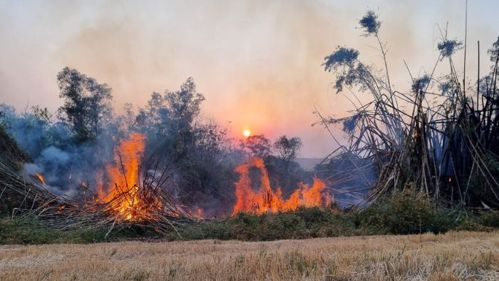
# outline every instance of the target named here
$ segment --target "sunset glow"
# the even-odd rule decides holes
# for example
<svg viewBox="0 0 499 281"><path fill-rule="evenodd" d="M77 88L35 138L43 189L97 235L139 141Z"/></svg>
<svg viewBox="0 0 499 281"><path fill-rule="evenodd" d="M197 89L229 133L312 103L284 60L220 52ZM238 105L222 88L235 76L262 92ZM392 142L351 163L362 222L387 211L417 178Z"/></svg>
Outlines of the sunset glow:
<svg viewBox="0 0 499 281"><path fill-rule="evenodd" d="M347 116L352 108L349 99L331 89L333 74L322 70L323 59L339 45L355 47L367 61L376 63L379 58L376 41L364 40L361 30L354 30L361 16L369 9L375 9L384 22L382 34L383 43L390 43L390 57L387 63L392 72L390 79L394 85L406 85L410 79L404 61L415 72L431 71L423 67L434 64L439 30L448 29L450 39L464 39L463 19L464 12L453 0L443 0L435 7L427 0L422 4L418 1L375 0L359 1L235 1L222 0L218 1L192 1L148 1L146 6L140 1L122 3L111 1L76 1L71 5L63 5L58 1L4 1L0 7L0 38L7 38L0 47L0 67L2 90L1 101L21 110L34 102L54 113L62 103L58 96L58 87L55 77L62 67L70 66L112 87L114 105L118 114L122 114L123 104L130 103L137 107L144 107L153 92L161 93L166 89L174 89L189 76L194 78L206 100L203 104L203 114L222 124L231 120L231 135L238 139L247 125L253 126L253 134L263 134L272 139L282 135L299 136L303 141L302 156L321 158L335 148L326 132L317 126L308 126L318 121L312 111L316 110L339 117ZM497 38L497 12L499 1L481 0L469 6L469 17L474 29L468 35L468 42L480 42L484 60L488 49ZM467 67L470 73L477 73L477 62L469 59ZM489 67L482 61L480 73L485 73Z"/></svg>
<svg viewBox="0 0 499 281"><path fill-rule="evenodd" d="M243 132L243 136L246 138L252 135L252 134L251 130L247 129L244 129Z"/></svg>

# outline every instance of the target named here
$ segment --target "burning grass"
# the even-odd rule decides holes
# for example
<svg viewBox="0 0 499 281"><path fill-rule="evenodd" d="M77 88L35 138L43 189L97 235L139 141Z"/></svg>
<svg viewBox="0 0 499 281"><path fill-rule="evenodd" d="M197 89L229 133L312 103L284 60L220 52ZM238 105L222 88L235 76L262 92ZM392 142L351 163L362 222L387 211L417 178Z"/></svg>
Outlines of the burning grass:
<svg viewBox="0 0 499 281"><path fill-rule="evenodd" d="M267 242L247 242L208 240L191 242L150 243L142 242L127 242L85 245L0 246L0 279L6 281L43 280L497 280L499 269L499 233L451 232L444 235L373 236L369 237L331 238Z"/></svg>
<svg viewBox="0 0 499 281"><path fill-rule="evenodd" d="M301 207L309 208L322 206L328 208L331 204L331 196L327 191L325 183L318 178L314 178L312 186L301 183L299 187L295 189L288 199L284 199L281 188L278 188L274 191L271 186L269 176L263 159L256 157L241 165L235 169L241 175L235 187L236 202L233 209L232 216L244 212L258 214L293 211ZM253 190L250 174L250 168L257 168L260 174L259 180L260 185L257 191Z"/></svg>

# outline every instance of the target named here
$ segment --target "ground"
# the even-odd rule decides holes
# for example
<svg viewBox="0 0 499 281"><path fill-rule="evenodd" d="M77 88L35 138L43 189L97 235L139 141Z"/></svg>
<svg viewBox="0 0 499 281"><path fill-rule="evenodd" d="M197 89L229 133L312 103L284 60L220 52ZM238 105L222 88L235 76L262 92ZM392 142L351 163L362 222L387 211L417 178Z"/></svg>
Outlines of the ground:
<svg viewBox="0 0 499 281"><path fill-rule="evenodd" d="M284 240L269 242L249 242L209 240L173 242L142 242L138 241L90 244L16 245L0 246L0 280L8 281L37 280L499 280L499 231L493 232L452 232L442 235L429 234L400 236L374 236L296 240Z"/></svg>

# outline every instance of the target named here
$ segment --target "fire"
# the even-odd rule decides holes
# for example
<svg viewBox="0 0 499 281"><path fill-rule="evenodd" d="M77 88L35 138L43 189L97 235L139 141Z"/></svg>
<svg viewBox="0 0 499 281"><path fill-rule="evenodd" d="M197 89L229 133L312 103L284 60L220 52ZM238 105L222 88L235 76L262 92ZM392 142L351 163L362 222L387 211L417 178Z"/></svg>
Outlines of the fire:
<svg viewBox="0 0 499 281"><path fill-rule="evenodd" d="M282 212L295 210L300 207L316 207L323 206L328 207L331 203L331 197L329 193L325 192L326 186L324 182L317 178L314 178L312 186L308 186L302 183L290 196L287 200L282 197L282 190L278 187L276 191L273 191L270 185L270 180L263 159L259 158L253 158L246 163L241 165L236 168L236 172L240 173L240 178L235 187L236 202L233 209L232 215L243 212L248 212L257 214L261 214L269 212ZM257 192L251 186L251 180L249 174L249 170L253 167L259 169L261 176L261 185Z"/></svg>
<svg viewBox="0 0 499 281"><path fill-rule="evenodd" d="M111 209L117 216L120 220L132 221L155 220L155 212L162 209L162 204L160 200L154 196L147 196L147 193L141 192L140 171L140 163L145 147L145 137L141 134L135 133L120 144L115 152L115 163L106 167L108 179L108 185L106 189L102 183L102 177L98 177L101 182L98 186L97 195L100 202L108 203Z"/></svg>
<svg viewBox="0 0 499 281"><path fill-rule="evenodd" d="M201 208L198 207L196 208L192 211L192 215L195 219L200 220L202 220L203 219L205 215L204 214L204 210Z"/></svg>
<svg viewBox="0 0 499 281"><path fill-rule="evenodd" d="M36 178L40 183L45 185L46 183L45 179L43 175L39 173L37 173L34 175Z"/></svg>

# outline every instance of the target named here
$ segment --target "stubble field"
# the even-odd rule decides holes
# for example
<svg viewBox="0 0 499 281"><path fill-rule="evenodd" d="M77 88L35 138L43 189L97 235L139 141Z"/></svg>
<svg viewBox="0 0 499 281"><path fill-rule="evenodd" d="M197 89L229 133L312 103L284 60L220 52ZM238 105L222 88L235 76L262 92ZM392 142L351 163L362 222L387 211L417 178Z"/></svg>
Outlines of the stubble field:
<svg viewBox="0 0 499 281"><path fill-rule="evenodd" d="M451 232L444 235L429 234L400 236L377 236L296 240L285 240L269 242L248 242L211 240L176 242L141 242L137 241L80 245L76 244L32 245L12 245L0 246L0 280L10 281L35 280L499 280L499 232Z"/></svg>

